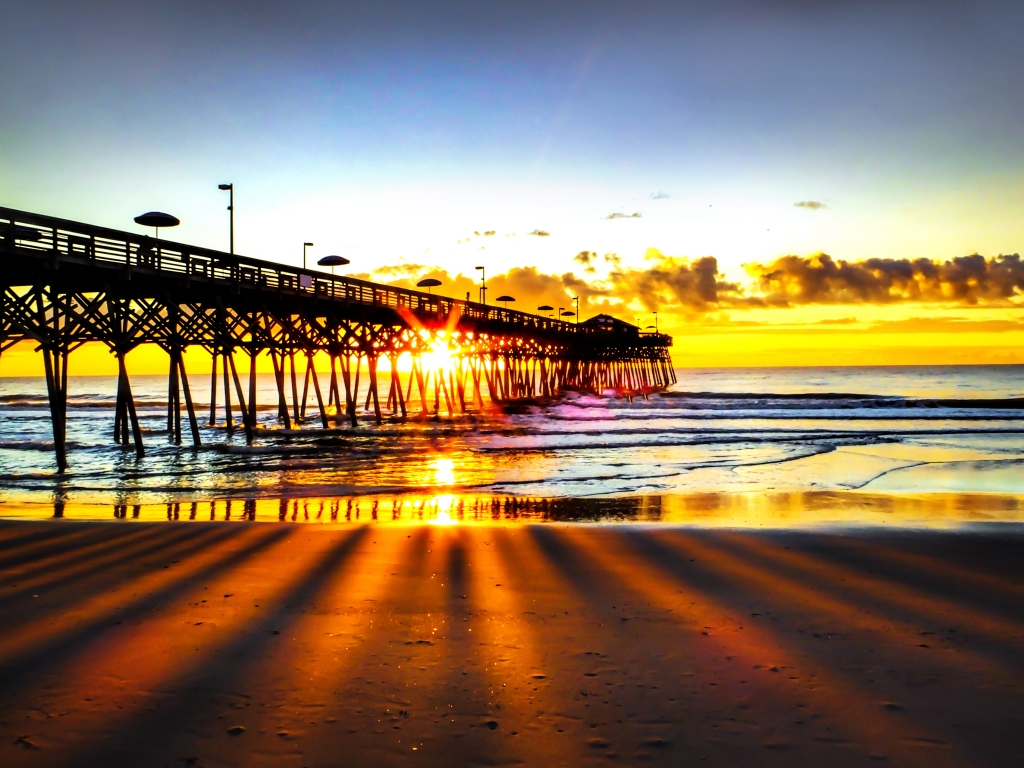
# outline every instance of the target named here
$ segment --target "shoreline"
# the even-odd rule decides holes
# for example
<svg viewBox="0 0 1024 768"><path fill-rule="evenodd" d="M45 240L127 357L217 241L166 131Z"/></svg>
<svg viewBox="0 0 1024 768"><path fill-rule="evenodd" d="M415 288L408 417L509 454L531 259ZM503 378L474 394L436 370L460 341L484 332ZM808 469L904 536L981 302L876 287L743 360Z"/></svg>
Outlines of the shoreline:
<svg viewBox="0 0 1024 768"><path fill-rule="evenodd" d="M263 495L224 494L197 500L190 497L162 502L137 503L129 500L102 503L61 500L46 502L0 500L0 521L120 521L155 522L180 521L289 522L322 525L350 526L368 522L381 525L554 523L654 525L700 529L779 530L883 528L938 529L988 524L1024 524L1024 495L980 492L873 492L857 490L635 494L619 496L554 497L465 492L457 488L387 490L373 489L366 493L314 493L327 487L288 489L294 492Z"/></svg>

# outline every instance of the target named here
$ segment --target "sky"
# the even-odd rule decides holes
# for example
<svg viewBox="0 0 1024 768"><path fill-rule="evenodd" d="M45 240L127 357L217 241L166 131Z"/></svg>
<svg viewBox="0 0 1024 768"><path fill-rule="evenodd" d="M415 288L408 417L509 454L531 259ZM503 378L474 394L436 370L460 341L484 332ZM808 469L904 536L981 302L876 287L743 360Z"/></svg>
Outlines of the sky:
<svg viewBox="0 0 1024 768"><path fill-rule="evenodd" d="M583 316L604 310L645 326L655 321L675 337L675 363L692 366L1024 362L1024 268L1010 258L1024 248L1024 47L1024 6L1018 3L887 0L718 0L714 2L214 2L6 1L0 44L0 205L135 231L133 217L150 209L170 212L183 222L168 238L209 247L228 247L225 181L236 184L236 251L250 256L298 265L306 241L313 259L335 252L352 260L348 273L406 285L428 275L443 279L442 292L462 299L485 264L493 296L512 291L520 310L580 297Z"/></svg>

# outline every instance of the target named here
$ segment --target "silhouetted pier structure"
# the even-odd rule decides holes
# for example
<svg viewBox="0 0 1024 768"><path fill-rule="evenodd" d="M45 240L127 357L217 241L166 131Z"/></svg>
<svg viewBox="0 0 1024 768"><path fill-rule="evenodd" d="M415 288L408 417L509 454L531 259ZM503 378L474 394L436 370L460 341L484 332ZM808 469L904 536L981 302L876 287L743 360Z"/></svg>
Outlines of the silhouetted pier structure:
<svg viewBox="0 0 1024 768"><path fill-rule="evenodd" d="M212 355L209 425L216 424L218 377L222 378L222 403L227 429L235 428L235 406L248 442L254 439L256 420L256 357L265 353L271 358L277 386L278 418L288 430L305 421L311 391L322 428L357 420L360 402L379 424L386 409L393 418L406 418L417 399L422 413L439 412L443 405L452 414L483 405L483 387L493 401L552 396L567 388L595 392L613 389L631 399L675 382L669 351L672 338L608 318L580 324L225 253L111 229L0 207L0 281L4 290L0 312L0 353L23 340L35 341L43 355L57 463L61 471L68 467L65 446L69 353L87 342L103 342L118 359L118 378L114 425L114 439L144 455L143 440L124 355L141 344L157 344L169 357L167 425L172 441L181 444L183 403L193 444L200 445L199 422L183 358L186 347L199 345ZM312 361L318 351L329 355L331 371L325 394ZM251 358L247 394L235 366L236 352ZM397 368L399 355L410 354L413 363L404 392ZM452 362L429 370L423 357L440 349ZM386 397L381 398L378 365L383 357L390 362ZM359 374L368 371L363 395Z"/></svg>

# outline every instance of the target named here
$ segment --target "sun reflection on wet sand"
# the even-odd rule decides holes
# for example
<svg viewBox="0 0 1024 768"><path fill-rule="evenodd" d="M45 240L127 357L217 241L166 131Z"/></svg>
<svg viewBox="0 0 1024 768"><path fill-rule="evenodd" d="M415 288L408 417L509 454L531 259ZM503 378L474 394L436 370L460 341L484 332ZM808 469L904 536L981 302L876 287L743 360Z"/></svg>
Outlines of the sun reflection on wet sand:
<svg viewBox="0 0 1024 768"><path fill-rule="evenodd" d="M32 519L223 522L287 522L339 526L365 523L404 525L456 521L469 524L560 522L658 524L689 527L755 529L791 529L833 527L876 527L951 528L975 524L1024 522L1024 497L1016 495L980 494L897 494L829 491L790 493L722 493L628 496L581 499L499 495L461 491L441 483L444 493L405 493L247 498L226 498L203 501L179 501L157 504L95 504L61 500L48 504L11 501L0 502L0 519ZM455 474L455 464L451 459L436 458L431 469L433 478L444 481Z"/></svg>

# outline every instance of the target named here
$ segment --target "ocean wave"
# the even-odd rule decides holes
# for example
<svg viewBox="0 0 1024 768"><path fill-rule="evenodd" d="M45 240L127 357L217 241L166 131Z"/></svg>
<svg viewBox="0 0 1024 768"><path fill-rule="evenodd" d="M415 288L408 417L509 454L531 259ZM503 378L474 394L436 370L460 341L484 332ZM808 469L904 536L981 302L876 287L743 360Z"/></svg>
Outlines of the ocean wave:
<svg viewBox="0 0 1024 768"><path fill-rule="evenodd" d="M18 441L16 442L0 442L0 450L31 451L44 451L48 452L53 450L53 441Z"/></svg>
<svg viewBox="0 0 1024 768"><path fill-rule="evenodd" d="M847 412L824 413L802 410L783 412L768 410L724 410L715 411L679 409L675 410L661 409L618 411L610 409L606 411L553 411L549 417L559 421L586 422L593 421L602 423L621 420L640 421L667 420L721 421L734 420L760 420L783 421L803 420L826 421L842 420L887 421L1024 421L1024 413L1013 411L933 411L926 414L898 412L851 410ZM525 425L531 421L522 421Z"/></svg>
<svg viewBox="0 0 1024 768"><path fill-rule="evenodd" d="M929 408L938 407L1019 410L1024 410L1024 398L914 398L848 393L763 393L741 392L685 392L669 391L660 394L656 397L674 400L683 399L692 401L735 402L777 403L779 408L790 402L800 402L804 408L807 402L819 402L823 408L837 407L846 402L850 402L861 408L872 405L876 407Z"/></svg>

